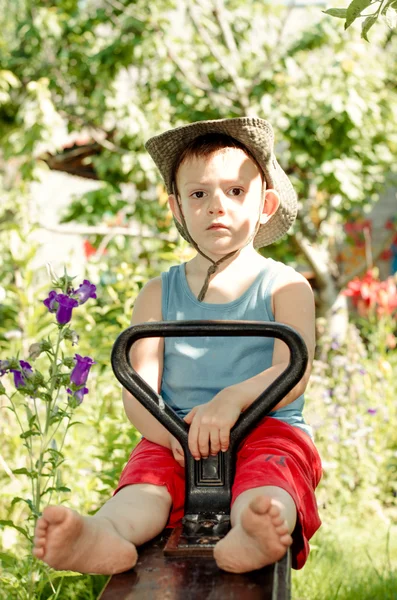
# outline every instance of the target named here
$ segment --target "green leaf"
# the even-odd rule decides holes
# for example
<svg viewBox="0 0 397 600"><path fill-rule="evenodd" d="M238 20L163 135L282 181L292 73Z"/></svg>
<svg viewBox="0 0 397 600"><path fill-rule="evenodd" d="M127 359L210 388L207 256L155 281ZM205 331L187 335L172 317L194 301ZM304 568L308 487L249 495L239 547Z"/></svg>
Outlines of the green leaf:
<svg viewBox="0 0 397 600"><path fill-rule="evenodd" d="M347 13L347 9L332 8L325 11L321 11L325 14L338 18L346 18Z"/></svg>
<svg viewBox="0 0 397 600"><path fill-rule="evenodd" d="M5 527L9 527L14 529L18 531L23 535L30 541L30 537L28 534L27 530L14 524L13 521L9 520L0 520L0 527L4 528Z"/></svg>
<svg viewBox="0 0 397 600"><path fill-rule="evenodd" d="M362 38L369 42L367 35L367 34L370 29L377 21L377 17L373 16L369 17L367 17L362 24L362 28L361 35Z"/></svg>
<svg viewBox="0 0 397 600"><path fill-rule="evenodd" d="M353 0L348 7L346 16L345 29L346 29L353 23L355 19L361 15L362 11L364 11L367 7L371 5L371 0Z"/></svg>
<svg viewBox="0 0 397 600"><path fill-rule="evenodd" d="M32 500L23 498L21 497L14 497L11 503L11 506L19 502L24 502L29 506L30 510L34 513L35 511L34 504L33 506Z"/></svg>
<svg viewBox="0 0 397 600"><path fill-rule="evenodd" d="M0 562L6 567L11 567L11 568L18 564L20 561L20 559L9 554L2 552L0 552Z"/></svg>
<svg viewBox="0 0 397 600"><path fill-rule="evenodd" d="M71 489L65 486L56 486L54 487L50 487L44 491L41 495L41 497L42 497L47 494L53 492L62 492L67 493L71 492Z"/></svg>
<svg viewBox="0 0 397 600"><path fill-rule="evenodd" d="M27 431L22 433L19 437L22 439L26 439L33 436L40 436L40 432L39 431L30 429L30 430Z"/></svg>
<svg viewBox="0 0 397 600"><path fill-rule="evenodd" d="M33 479L37 477L37 474L32 472L25 468L20 468L18 469L12 470L13 474L18 475L23 474Z"/></svg>
<svg viewBox="0 0 397 600"><path fill-rule="evenodd" d="M386 14L389 8L393 8L396 9L397 7L397 0L388 0L381 10L381 14L384 15Z"/></svg>

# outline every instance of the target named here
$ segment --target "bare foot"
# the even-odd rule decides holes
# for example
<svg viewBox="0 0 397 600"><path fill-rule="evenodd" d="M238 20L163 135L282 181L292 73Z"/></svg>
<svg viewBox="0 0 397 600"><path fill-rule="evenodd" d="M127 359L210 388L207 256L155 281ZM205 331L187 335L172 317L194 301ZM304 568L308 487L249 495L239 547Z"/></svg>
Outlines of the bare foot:
<svg viewBox="0 0 397 600"><path fill-rule="evenodd" d="M241 522L234 527L215 547L214 556L219 568L234 573L242 573L258 569L275 562L283 557L292 542L292 538L288 531L287 523L280 515L280 505L277 501L265 496L258 496L243 510L241 517Z"/></svg>
<svg viewBox="0 0 397 600"><path fill-rule="evenodd" d="M43 514L37 521L34 542L33 554L55 569L60 570L69 570L83 573L112 574L125 571L133 567L137 560L137 552L135 546L119 535L111 523L107 519L95 517L83 517L76 512L62 506L49 506L44 509Z"/></svg>

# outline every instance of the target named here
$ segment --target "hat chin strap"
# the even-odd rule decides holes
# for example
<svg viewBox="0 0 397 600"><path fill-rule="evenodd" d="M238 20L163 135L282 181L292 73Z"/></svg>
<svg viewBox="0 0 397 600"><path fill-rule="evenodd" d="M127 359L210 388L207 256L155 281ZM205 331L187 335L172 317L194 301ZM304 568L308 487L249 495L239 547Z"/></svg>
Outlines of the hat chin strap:
<svg viewBox="0 0 397 600"><path fill-rule="evenodd" d="M184 231L188 240L198 253L213 264L208 269L204 283L197 297L198 302L203 301L208 290L209 284L212 276L217 272L219 265L239 252L244 248L250 244L255 237L261 224L260 216L261 216L263 208L264 200L263 185L262 188L262 201L261 201L259 217L253 232L244 246L235 250L220 258L219 260L215 261L205 254L199 247L188 230L175 184L174 187L174 194L178 204L181 221Z"/></svg>

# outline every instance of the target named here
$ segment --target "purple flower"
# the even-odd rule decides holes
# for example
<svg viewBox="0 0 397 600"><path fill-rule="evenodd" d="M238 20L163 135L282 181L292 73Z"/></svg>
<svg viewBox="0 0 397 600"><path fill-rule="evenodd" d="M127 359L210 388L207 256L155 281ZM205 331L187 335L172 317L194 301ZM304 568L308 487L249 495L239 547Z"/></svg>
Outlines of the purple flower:
<svg viewBox="0 0 397 600"><path fill-rule="evenodd" d="M26 361L20 360L19 363L25 375L28 375L33 373L33 370L30 364Z"/></svg>
<svg viewBox="0 0 397 600"><path fill-rule="evenodd" d="M377 409L371 408L370 407L367 411L367 413L371 415L375 415L377 413Z"/></svg>
<svg viewBox="0 0 397 600"><path fill-rule="evenodd" d="M85 395L89 392L89 388L83 387L78 390L73 392L70 388L67 388L67 392L71 397L75 399L76 403L77 406L81 404L83 402L84 396Z"/></svg>
<svg viewBox="0 0 397 600"><path fill-rule="evenodd" d="M48 296L43 302L50 312L55 313L58 307L58 301L57 297L58 295L56 291L52 290L53 291L50 291Z"/></svg>
<svg viewBox="0 0 397 600"><path fill-rule="evenodd" d="M34 373L31 366L27 361L20 360L19 362L21 370L14 369L10 369L10 372L12 372L14 377L14 384L17 389L26 385L26 380Z"/></svg>
<svg viewBox="0 0 397 600"><path fill-rule="evenodd" d="M58 306L56 314L56 318L59 324L63 325L68 323L71 319L72 315L72 310L78 305L78 301L64 294L59 294L55 297L58 303Z"/></svg>
<svg viewBox="0 0 397 600"><path fill-rule="evenodd" d="M20 371L13 369L12 368L10 372L12 372L14 376L14 384L17 389L26 385L25 380L23 375Z"/></svg>
<svg viewBox="0 0 397 600"><path fill-rule="evenodd" d="M95 299L97 297L95 291L96 293L96 287L93 283L92 285L89 280L84 280L77 290L72 293L73 297L77 299L79 305L84 304L87 300L91 298Z"/></svg>
<svg viewBox="0 0 397 600"><path fill-rule="evenodd" d="M77 386L81 386L85 384L87 380L91 366L96 363L89 357L83 357L77 354L75 356L76 364L71 373L70 381Z"/></svg>

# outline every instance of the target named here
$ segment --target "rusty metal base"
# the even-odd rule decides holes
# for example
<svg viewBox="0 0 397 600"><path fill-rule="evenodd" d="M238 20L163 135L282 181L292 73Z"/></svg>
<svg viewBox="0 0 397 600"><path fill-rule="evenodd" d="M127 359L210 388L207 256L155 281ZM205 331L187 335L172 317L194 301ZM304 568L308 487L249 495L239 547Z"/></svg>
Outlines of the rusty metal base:
<svg viewBox="0 0 397 600"><path fill-rule="evenodd" d="M212 557L214 547L221 538L220 536L212 535L207 536L203 535L198 535L186 537L183 532L182 524L174 529L164 548L164 555L168 557Z"/></svg>
<svg viewBox="0 0 397 600"><path fill-rule="evenodd" d="M289 551L281 561L257 571L240 575L227 573L219 569L212 557L182 557L177 560L164 555L164 545L170 534L170 529L154 540L139 548L139 559L134 569L112 577L101 595L100 600L239 600L290 600L291 594L290 569L290 555Z"/></svg>

